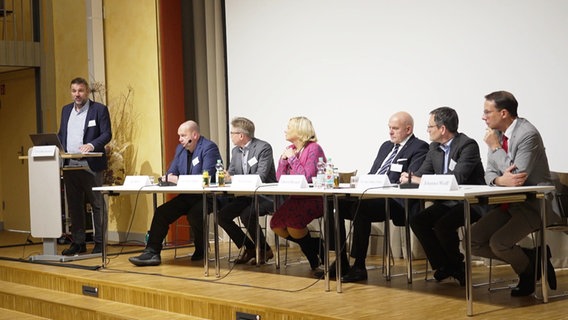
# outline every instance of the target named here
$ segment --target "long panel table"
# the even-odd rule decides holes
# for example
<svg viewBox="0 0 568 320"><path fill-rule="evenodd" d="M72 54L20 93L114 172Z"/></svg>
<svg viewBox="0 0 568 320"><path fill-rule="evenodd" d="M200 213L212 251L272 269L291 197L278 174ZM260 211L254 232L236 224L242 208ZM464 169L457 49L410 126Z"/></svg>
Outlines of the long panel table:
<svg viewBox="0 0 568 320"><path fill-rule="evenodd" d="M541 244L543 248L546 244L544 229L546 222L544 194L554 190L553 186L500 187L480 186L460 186L458 190L452 191L443 191L416 189L401 189L397 187L387 187L363 189L351 188L327 189L301 188L286 188L271 184L253 188L214 187L206 188L183 188L176 186L165 187L149 186L138 188L119 186L92 188L96 190L107 194L128 193L149 193L153 194L162 193L183 193L202 194L205 205L208 194L214 198L222 194L229 194L237 196L278 195L322 196L325 211L323 212L325 232L329 232L329 228L327 216L327 199L333 198L336 240L335 248L336 256L339 256L339 237L337 233L339 213L337 203L337 198L346 195L362 198L388 198L431 200L449 200L464 201L465 235L466 294L467 310L467 316L473 316L473 306L471 266L471 234L470 205L479 203L495 204L525 201L529 197L535 197L540 200L541 218ZM546 258L543 254L541 262L543 302L548 302L546 267ZM330 283L328 273L329 263L328 254L324 262L325 278L325 290L330 292ZM411 283L412 267L410 254L408 254L407 267L408 278ZM342 292L341 277L337 277L337 292ZM208 224L208 217L207 206L204 205L204 222ZM215 244L217 273L219 273L218 258L218 245ZM209 268L207 257L204 264L206 277L207 277ZM336 274L341 275L340 264L336 262ZM103 248L103 268L106 260L106 248ZM325 237L325 247L329 248L329 237ZM213 201L213 212L216 212L216 201ZM205 232L205 243L208 243L208 232ZM407 225L406 230L408 239L410 230ZM388 205L386 217L389 218L389 210ZM391 275L388 268L387 277Z"/></svg>

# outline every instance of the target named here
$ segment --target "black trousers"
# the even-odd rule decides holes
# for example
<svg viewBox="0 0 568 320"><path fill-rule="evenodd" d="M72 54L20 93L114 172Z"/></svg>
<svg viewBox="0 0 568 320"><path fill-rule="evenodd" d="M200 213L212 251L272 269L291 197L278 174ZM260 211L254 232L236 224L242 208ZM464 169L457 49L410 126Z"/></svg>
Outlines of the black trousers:
<svg viewBox="0 0 568 320"><path fill-rule="evenodd" d="M85 232L86 226L86 202L90 203L92 209L95 234L94 241L98 243L102 243L104 224L106 224L108 218L106 214L103 214L104 199L101 192L94 192L91 188L101 186L104 178L103 172L92 173L86 170L64 170L63 175L69 215L71 219L71 230L73 242L79 244L84 244L86 240L86 236Z"/></svg>
<svg viewBox="0 0 568 320"><path fill-rule="evenodd" d="M147 247L152 249L158 253L162 250L162 243L168 232L169 225L174 222L183 215L187 215L191 230L194 236L195 252L204 252L205 247L204 240L203 197L201 194L181 194L170 200L164 203L155 210L150 229ZM209 198L206 205L210 208L212 203Z"/></svg>
<svg viewBox="0 0 568 320"><path fill-rule="evenodd" d="M459 248L460 241L457 230L459 227L464 226L464 206L463 202L451 201L437 201L437 202L410 218L410 224L413 231L419 240L433 269L446 268L450 269L459 267L463 262L464 257ZM470 214L472 223L478 220L481 216L479 208L472 207Z"/></svg>
<svg viewBox="0 0 568 320"><path fill-rule="evenodd" d="M258 222L254 205L254 197L236 197L227 204L222 207L218 215L219 220L218 223L224 229L235 244L240 248L244 245L248 249L253 250L255 246ZM269 212L273 211L274 204L272 200L268 198L259 196L259 215L264 215ZM260 232L259 237L259 247L268 249L270 248L266 242L265 235L259 227ZM239 217L247 230L249 238L243 231L234 221L235 217Z"/></svg>
<svg viewBox="0 0 568 320"><path fill-rule="evenodd" d="M372 222L381 222L385 221L385 199L365 199L358 201L354 198L347 198L338 200L340 222L339 220L339 229L340 243L344 246L346 242L346 233L344 220L347 219L353 220L353 231L351 257L366 259ZM405 226L405 212L401 199L389 199L390 217L394 224L398 226ZM329 203L328 218L331 226L334 226L333 211L333 204ZM332 231L330 237L331 249L335 249L334 234ZM411 208L418 207L418 201L410 201ZM343 247L341 254L345 251Z"/></svg>

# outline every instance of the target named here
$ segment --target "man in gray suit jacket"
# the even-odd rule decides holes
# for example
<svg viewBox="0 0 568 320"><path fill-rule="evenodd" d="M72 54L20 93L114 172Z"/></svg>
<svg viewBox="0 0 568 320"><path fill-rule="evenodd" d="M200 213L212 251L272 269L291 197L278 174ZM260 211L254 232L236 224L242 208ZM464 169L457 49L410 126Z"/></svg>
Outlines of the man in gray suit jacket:
<svg viewBox="0 0 568 320"><path fill-rule="evenodd" d="M235 146L232 151L231 159L226 178L227 182L231 180L231 175L254 174L259 175L263 183L273 183L277 182L272 148L270 144L254 137L255 127L252 121L243 117L237 117L231 121L231 140ZM256 253L255 246L258 222L254 206L254 198L247 196L240 196L229 200L231 201L219 211L219 225L224 229L235 244L241 249L244 244L245 248L234 262L237 264L244 264L254 259L256 264ZM266 250L261 250L261 256L258 262L262 264L273 257L271 249L266 242L265 236L260 229L258 245ZM265 214L273 209L273 202L267 197L259 196L259 215ZM233 220L239 216L247 231L248 237Z"/></svg>
<svg viewBox="0 0 568 320"><path fill-rule="evenodd" d="M488 127L484 139L489 149L485 179L487 184L497 186L550 185L551 179L547 157L542 139L537 129L528 120L518 117L517 110L518 104L515 98L511 93L504 91L496 91L485 96L483 119ZM498 206L492 209L472 227L472 251L475 255L498 259L509 263L519 276L520 280L517 287L513 288L511 292L511 296L526 296L532 294L535 289L534 275L536 250L530 250L519 247L517 243L532 232L539 229L541 221L538 199L528 199L528 201ZM557 285L553 267L548 261L549 284L554 290Z"/></svg>

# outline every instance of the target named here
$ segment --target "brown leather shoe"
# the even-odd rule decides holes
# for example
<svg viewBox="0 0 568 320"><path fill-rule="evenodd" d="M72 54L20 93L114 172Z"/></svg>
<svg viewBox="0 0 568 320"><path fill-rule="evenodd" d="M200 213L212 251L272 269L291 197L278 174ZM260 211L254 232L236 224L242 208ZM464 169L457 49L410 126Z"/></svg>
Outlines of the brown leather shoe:
<svg viewBox="0 0 568 320"><path fill-rule="evenodd" d="M256 257L255 250L253 249L245 249L242 253L234 262L236 264L245 264L249 262L250 260L255 258Z"/></svg>
<svg viewBox="0 0 568 320"><path fill-rule="evenodd" d="M268 261L274 257L274 255L271 249L269 249L265 252L261 250L261 257L259 261L260 264L264 264ZM252 259L251 264L256 264L256 259Z"/></svg>

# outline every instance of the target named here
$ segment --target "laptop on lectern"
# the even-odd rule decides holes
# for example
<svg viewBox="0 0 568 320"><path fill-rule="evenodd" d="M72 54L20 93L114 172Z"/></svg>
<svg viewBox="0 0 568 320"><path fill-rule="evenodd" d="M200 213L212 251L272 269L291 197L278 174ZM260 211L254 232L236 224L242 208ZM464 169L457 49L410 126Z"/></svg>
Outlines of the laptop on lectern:
<svg viewBox="0 0 568 320"><path fill-rule="evenodd" d="M30 134L30 137L34 146L39 146L54 145L58 147L61 152L65 152L65 151L60 140L59 139L57 134L53 133L38 133L34 134Z"/></svg>

